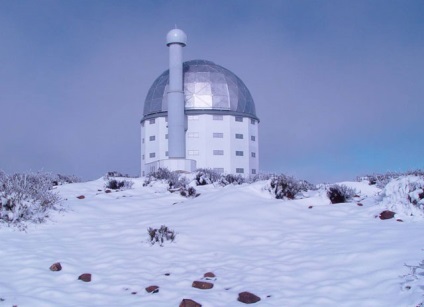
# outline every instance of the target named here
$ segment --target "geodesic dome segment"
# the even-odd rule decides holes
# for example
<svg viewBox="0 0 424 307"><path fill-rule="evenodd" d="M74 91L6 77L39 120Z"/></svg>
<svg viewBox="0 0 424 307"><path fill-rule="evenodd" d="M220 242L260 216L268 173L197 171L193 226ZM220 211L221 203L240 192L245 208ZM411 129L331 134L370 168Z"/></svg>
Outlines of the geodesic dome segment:
<svg viewBox="0 0 424 307"><path fill-rule="evenodd" d="M214 111L222 111L224 115L225 113L251 117L257 119L253 98L244 83L232 72L210 61L198 60L183 62L184 85L185 107L187 112L198 110L203 110L205 114ZM144 110L144 117L150 117L158 113L167 112L167 96L169 80L169 69L163 73L155 80L148 93L145 101Z"/></svg>

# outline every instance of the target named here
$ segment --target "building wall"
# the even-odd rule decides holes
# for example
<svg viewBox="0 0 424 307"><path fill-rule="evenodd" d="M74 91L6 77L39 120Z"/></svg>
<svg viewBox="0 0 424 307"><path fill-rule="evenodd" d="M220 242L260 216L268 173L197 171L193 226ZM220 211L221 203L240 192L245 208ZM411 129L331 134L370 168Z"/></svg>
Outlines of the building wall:
<svg viewBox="0 0 424 307"><path fill-rule="evenodd" d="M259 171L258 122L247 117L236 117L232 115L221 115L204 114L200 115L188 115L187 120L186 143L186 159L196 160L197 168L209 168L226 173L240 174L247 177ZM167 135L167 123L165 117L158 117L153 120L147 120L142 123L141 132L142 141L141 148L141 175L145 175L154 170L155 162L160 160L167 159L168 142L166 137Z"/></svg>

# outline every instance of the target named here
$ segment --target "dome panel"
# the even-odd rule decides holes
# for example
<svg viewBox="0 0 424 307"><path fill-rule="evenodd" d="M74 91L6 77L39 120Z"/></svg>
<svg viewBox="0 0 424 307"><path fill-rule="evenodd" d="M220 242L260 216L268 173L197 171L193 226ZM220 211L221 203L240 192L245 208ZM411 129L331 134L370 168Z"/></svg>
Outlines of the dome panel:
<svg viewBox="0 0 424 307"><path fill-rule="evenodd" d="M242 81L235 74L221 66L217 65L212 62L203 60L191 60L183 63L184 85L185 109L187 114L194 112L201 112L206 114L219 112L224 115L229 114L241 116L246 116L258 120L253 99L248 89ZM142 120L149 118L160 116L167 112L167 96L169 80L169 69L160 75L154 82L147 94L144 106L144 115Z"/></svg>

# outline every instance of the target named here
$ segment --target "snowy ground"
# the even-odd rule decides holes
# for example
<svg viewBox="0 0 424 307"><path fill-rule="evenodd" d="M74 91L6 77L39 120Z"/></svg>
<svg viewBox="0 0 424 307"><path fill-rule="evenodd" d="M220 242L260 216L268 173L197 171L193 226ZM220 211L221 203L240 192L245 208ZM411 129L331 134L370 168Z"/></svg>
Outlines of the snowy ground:
<svg viewBox="0 0 424 307"><path fill-rule="evenodd" d="M360 198L351 203L332 205L323 191L312 192L306 199L287 201L273 199L269 192L264 190L265 181L247 185L221 187L205 186L196 188L202 195L191 200L166 191L166 185L157 183L150 187L142 187L143 179L136 179L132 190L104 193L104 179L90 182L65 185L57 189L65 200L66 211L54 213L46 223L29 227L25 232L2 225L0 229L0 306L38 307L80 306L178 306L183 298L191 298L206 307L219 306L244 306L236 300L239 292L250 291L262 299L254 306L416 306L424 301L424 273L419 270L413 275L406 265L418 265L424 258L424 219L399 216L389 220L376 218L388 202L381 202L380 190L363 183L345 183L361 191ZM177 232L176 241L162 246L148 244L147 228L165 225ZM200 280L207 271L217 275L211 290L200 290L192 287L193 281ZM83 282L77 278L83 273L92 273L92 282ZM58 272L51 272L49 266L59 261L64 269ZM159 293L148 294L144 289L151 285L159 286Z"/></svg>

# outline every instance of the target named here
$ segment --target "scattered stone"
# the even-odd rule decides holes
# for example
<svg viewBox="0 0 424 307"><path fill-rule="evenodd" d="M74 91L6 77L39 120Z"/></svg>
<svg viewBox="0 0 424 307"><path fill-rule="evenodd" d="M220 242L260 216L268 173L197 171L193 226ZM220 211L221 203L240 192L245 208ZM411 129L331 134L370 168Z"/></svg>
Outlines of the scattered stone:
<svg viewBox="0 0 424 307"><path fill-rule="evenodd" d="M204 290L213 288L213 283L201 281L194 281L192 285L192 287Z"/></svg>
<svg viewBox="0 0 424 307"><path fill-rule="evenodd" d="M91 280L91 274L87 273L83 273L85 274L80 275L78 279L83 281L86 282L90 282Z"/></svg>
<svg viewBox="0 0 424 307"><path fill-rule="evenodd" d="M155 285L151 285L151 286L145 288L145 290L149 293L158 293L159 291L159 287Z"/></svg>
<svg viewBox="0 0 424 307"><path fill-rule="evenodd" d="M382 211L379 216L381 220L384 220L393 218L395 214L396 213L389 210L384 210L386 211Z"/></svg>
<svg viewBox="0 0 424 307"><path fill-rule="evenodd" d="M86 197L83 195L81 195L76 197L79 199L84 199Z"/></svg>
<svg viewBox="0 0 424 307"><path fill-rule="evenodd" d="M395 221L402 222L404 221L402 219L398 219Z"/></svg>
<svg viewBox="0 0 424 307"><path fill-rule="evenodd" d="M310 209L311 209L314 207L312 206L307 207Z"/></svg>
<svg viewBox="0 0 424 307"><path fill-rule="evenodd" d="M252 304L257 302L261 300L260 297L256 296L256 295L249 292L243 292L239 293L238 301L239 301L246 304Z"/></svg>
<svg viewBox="0 0 424 307"><path fill-rule="evenodd" d="M202 305L193 300L189 299L183 299L180 304L179 307L202 307Z"/></svg>
<svg viewBox="0 0 424 307"><path fill-rule="evenodd" d="M267 295L267 299L268 298L272 297L272 295Z"/></svg>
<svg viewBox="0 0 424 307"><path fill-rule="evenodd" d="M168 273L163 274L166 276L170 276L172 274Z"/></svg>
<svg viewBox="0 0 424 307"><path fill-rule="evenodd" d="M363 206L363 204L361 203L357 203L357 206Z"/></svg>
<svg viewBox="0 0 424 307"><path fill-rule="evenodd" d="M134 291L135 292L131 292L132 295L136 295L138 293Z"/></svg>
<svg viewBox="0 0 424 307"><path fill-rule="evenodd" d="M208 272L204 274L204 277L210 279L208 278L212 279L216 277L216 275L212 272Z"/></svg>
<svg viewBox="0 0 424 307"><path fill-rule="evenodd" d="M113 192L109 189L107 189L106 188L105 193L110 193Z"/></svg>
<svg viewBox="0 0 424 307"><path fill-rule="evenodd" d="M55 263L50 266L50 270L53 271L61 271L62 269L62 267L60 263L58 262L56 263Z"/></svg>

